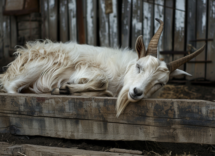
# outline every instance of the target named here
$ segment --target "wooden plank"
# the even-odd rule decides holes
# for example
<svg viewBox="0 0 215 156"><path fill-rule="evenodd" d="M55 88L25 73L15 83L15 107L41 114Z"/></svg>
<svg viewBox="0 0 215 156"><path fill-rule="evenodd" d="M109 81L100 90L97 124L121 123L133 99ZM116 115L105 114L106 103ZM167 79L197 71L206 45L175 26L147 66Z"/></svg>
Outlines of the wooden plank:
<svg viewBox="0 0 215 156"><path fill-rule="evenodd" d="M18 23L18 26L19 30L23 30L30 29L40 28L40 23L37 21L22 21ZM46 35L48 35L47 33Z"/></svg>
<svg viewBox="0 0 215 156"><path fill-rule="evenodd" d="M172 51L173 49L172 45L173 41L172 36L173 38L173 10L174 0L166 0L165 3L165 5L166 7L164 11L165 13L164 23L165 23L163 34L164 38L164 50L167 51ZM164 60L167 64L168 63L172 61L172 54L168 54L170 55L164 55L163 58L164 56Z"/></svg>
<svg viewBox="0 0 215 156"><path fill-rule="evenodd" d="M207 24L206 26L207 12L207 1L205 0L197 0L197 17L196 26L197 30L196 35L196 39L205 39L206 37L206 30ZM205 64L200 64L196 63L195 66L195 71L193 76L192 77L193 79L198 78L205 78ZM205 55L206 51L205 50L197 56L195 57L195 61L204 61L205 59ZM197 41L196 46L197 49L202 47L206 42L198 42Z"/></svg>
<svg viewBox="0 0 215 156"><path fill-rule="evenodd" d="M3 7L4 1L0 1L0 7L1 5L0 10L1 14L0 15L0 59L2 59L4 55L4 50L3 46L4 46L3 31L3 16L2 11L3 13ZM0 70L1 72L1 68Z"/></svg>
<svg viewBox="0 0 215 156"><path fill-rule="evenodd" d="M154 5L150 3L146 2L143 2L143 18L144 16L143 23L143 38L145 46L146 47L148 47L148 45L154 33L154 25L153 27L154 21Z"/></svg>
<svg viewBox="0 0 215 156"><path fill-rule="evenodd" d="M17 25L16 18L14 16L10 16L11 27L9 28L11 28L10 31L10 47L15 50L16 49L14 49L17 44L17 35L18 37L17 30Z"/></svg>
<svg viewBox="0 0 215 156"><path fill-rule="evenodd" d="M132 41L131 39L132 45L132 47L135 51L135 46L136 40L139 35L142 35L142 29L143 31L142 25L143 15L142 11L143 13L143 1L137 0L133 0L132 3L132 29L131 27L132 31L132 37L131 35Z"/></svg>
<svg viewBox="0 0 215 156"><path fill-rule="evenodd" d="M196 0L188 0L187 3L188 7L187 5L187 37L186 35L187 39L187 43L186 48L188 44L192 44L193 47L196 47L196 43L194 42L190 42L190 40L195 40L196 38ZM195 64L193 64L187 63L186 66L186 72L191 73L189 74L194 75L195 69ZM187 76L186 75L186 79L191 80L189 79L193 79L193 77ZM190 61L194 61L196 59L194 58ZM188 48L187 49L188 51Z"/></svg>
<svg viewBox="0 0 215 156"><path fill-rule="evenodd" d="M184 51L185 49L185 44L184 46L185 40L185 6L185 0L176 0L176 8L175 13L174 34L174 51ZM173 56L173 60L176 60L184 56L185 55L176 54ZM177 68L183 70L184 70L184 65L183 65L179 67ZM178 76L175 78L180 79L184 78L184 76Z"/></svg>
<svg viewBox="0 0 215 156"><path fill-rule="evenodd" d="M109 35L110 47L115 47L113 48L119 47L119 20L118 9L118 5L120 5L117 0L112 0L113 10L113 12L109 14Z"/></svg>
<svg viewBox="0 0 215 156"><path fill-rule="evenodd" d="M10 17L8 16L3 16L3 31L4 45L4 56L5 58L9 57L9 53L10 41Z"/></svg>
<svg viewBox="0 0 215 156"><path fill-rule="evenodd" d="M116 118L115 106L116 98L90 98L82 97L60 96L42 95L4 94L0 94L0 132L4 133L7 132L13 133L19 135L38 135L50 137L55 137L71 139L88 139L111 140L145 140L167 142L178 142L211 144L215 144L214 132L215 134L215 107L214 102L199 100L189 100L153 99L143 100L134 104L129 104L124 113L118 118Z"/></svg>
<svg viewBox="0 0 215 156"><path fill-rule="evenodd" d="M60 0L60 6L59 10L60 9L59 13L60 23L60 41L64 42L68 41L68 13L67 0Z"/></svg>
<svg viewBox="0 0 215 156"><path fill-rule="evenodd" d="M207 60L212 60L212 64L207 64L206 75L206 79L213 81L215 81L215 69L214 71L215 67L215 46L214 48L215 44L215 15L214 16L215 10L215 0L209 0L208 3L209 3L208 16L208 38L213 38L213 42L209 41L207 45Z"/></svg>
<svg viewBox="0 0 215 156"><path fill-rule="evenodd" d="M42 38L45 39L49 38L49 21L48 16L49 18L48 4L48 0L43 0L42 2L41 0L41 5L42 21ZM32 29L33 28L32 26L34 25L31 25ZM20 26L19 24L19 28L20 30ZM26 29L25 27L24 29Z"/></svg>
<svg viewBox="0 0 215 156"><path fill-rule="evenodd" d="M71 148L63 148L57 147L43 146L26 144L16 145L12 145L4 142L0 142L0 154L3 155L3 154L9 156L20 155L22 155L17 152L19 152L26 155L27 156L32 156L32 152L34 154L33 156L74 156L96 156L94 155L101 156L107 156L111 155L118 156L134 156L136 155L125 153L127 154L122 153L108 152L94 151L90 150L86 150Z"/></svg>
<svg viewBox="0 0 215 156"><path fill-rule="evenodd" d="M124 48L129 47L130 41L130 35L131 37L130 29L131 23L130 25L131 21L131 0L122 0L122 8L121 23L121 47Z"/></svg>
<svg viewBox="0 0 215 156"><path fill-rule="evenodd" d="M159 19L163 21L164 21L164 0L155 0L154 17ZM159 53L159 52L164 50L164 42L163 33L162 31L158 45L158 49L157 58L162 59L164 59L164 56ZM157 31L160 25L159 22L158 22L154 20L154 34Z"/></svg>
<svg viewBox="0 0 215 156"><path fill-rule="evenodd" d="M76 0L68 0L68 8L69 24L69 35L70 41L77 42L77 24L76 9Z"/></svg>
<svg viewBox="0 0 215 156"><path fill-rule="evenodd" d="M48 13L49 17L48 15L49 29L48 28L49 32L49 39L53 41L57 41L58 39L57 32L58 34L58 9L57 11L58 7L58 0L49 0L48 3L48 9L49 15Z"/></svg>
<svg viewBox="0 0 215 156"><path fill-rule="evenodd" d="M97 6L97 1L95 0L86 0L84 1L85 7L85 18L86 34L86 43L92 45L97 45L97 8L96 10Z"/></svg>
<svg viewBox="0 0 215 156"><path fill-rule="evenodd" d="M109 47L110 46L109 41L109 21L108 14L105 13L105 0L100 0L99 3L99 27L100 25L99 31L100 45L105 47Z"/></svg>

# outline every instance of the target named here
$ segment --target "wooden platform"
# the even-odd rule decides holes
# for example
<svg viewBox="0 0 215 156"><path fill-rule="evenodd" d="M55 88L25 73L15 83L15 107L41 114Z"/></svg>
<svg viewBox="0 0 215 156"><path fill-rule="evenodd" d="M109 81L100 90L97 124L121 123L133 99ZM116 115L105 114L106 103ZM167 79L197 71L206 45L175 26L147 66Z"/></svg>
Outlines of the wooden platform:
<svg viewBox="0 0 215 156"><path fill-rule="evenodd" d="M0 142L0 155L3 156L141 156L136 154L121 153L109 152L95 151L85 150L74 148L64 148L54 147L42 146L26 144L18 145L12 145L4 142Z"/></svg>
<svg viewBox="0 0 215 156"><path fill-rule="evenodd" d="M129 104L124 113L118 118L116 118L115 106L116 98L95 98L64 96L60 96L24 94L0 94L0 133L10 133L18 135L35 135L60 138L75 139L111 140L134 140L166 142L215 144L215 103L213 102L200 100L166 99L151 99L143 100L137 103L133 103Z"/></svg>

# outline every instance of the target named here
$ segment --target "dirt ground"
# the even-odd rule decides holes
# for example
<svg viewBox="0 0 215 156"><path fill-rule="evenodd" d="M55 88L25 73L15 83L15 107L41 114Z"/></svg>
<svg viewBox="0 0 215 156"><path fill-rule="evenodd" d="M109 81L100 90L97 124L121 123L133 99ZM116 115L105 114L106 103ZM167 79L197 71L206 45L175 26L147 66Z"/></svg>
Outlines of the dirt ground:
<svg viewBox="0 0 215 156"><path fill-rule="evenodd" d="M0 142L2 141L7 142L13 144L29 144L49 146L69 148L73 147L77 147L80 149L84 149L98 151L106 151L112 148L118 148L138 150L143 151L146 155L153 156L162 156L160 155L170 156L170 152L172 156L179 155L183 156L187 155L194 156L215 156L215 145L188 144L170 143L162 143L147 141L103 141L81 140L73 140L63 139L51 138L35 136L16 136L9 134L0 134ZM166 85L161 94L159 98L185 99L201 99L213 101L215 100L215 86L181 85Z"/></svg>

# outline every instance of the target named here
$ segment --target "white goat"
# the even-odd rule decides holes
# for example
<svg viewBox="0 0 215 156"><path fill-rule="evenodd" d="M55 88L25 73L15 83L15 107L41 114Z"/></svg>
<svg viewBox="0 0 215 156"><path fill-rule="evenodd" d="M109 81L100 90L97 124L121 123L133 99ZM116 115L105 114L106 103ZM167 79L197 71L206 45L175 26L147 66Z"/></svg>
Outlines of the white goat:
<svg viewBox="0 0 215 156"><path fill-rule="evenodd" d="M185 57L167 64L156 57L157 51L157 46L163 27L163 22L157 19L161 23L160 27L150 42L146 52L143 42L142 36L138 37L136 44L136 53L130 50L126 49L123 50L100 47L96 47L87 45L81 45L74 43L52 43L51 41L47 40L42 43L38 41L36 42L27 42L26 47L17 49L17 58L9 64L9 67L5 73L0 76L0 81L1 89L8 93L16 93L20 92L35 93L69 94L73 95L96 96L118 96L116 107L117 112L117 116L119 116L129 102L135 102L141 99L155 96L158 92L168 81L170 76L180 75L184 74L189 76L190 74L176 68L185 63L203 51L204 47Z"/></svg>

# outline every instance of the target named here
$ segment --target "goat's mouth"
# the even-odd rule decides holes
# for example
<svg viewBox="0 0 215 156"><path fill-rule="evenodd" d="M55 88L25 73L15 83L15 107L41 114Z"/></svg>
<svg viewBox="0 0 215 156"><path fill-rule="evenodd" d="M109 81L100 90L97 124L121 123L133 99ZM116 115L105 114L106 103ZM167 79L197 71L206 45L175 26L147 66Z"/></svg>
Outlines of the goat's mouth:
<svg viewBox="0 0 215 156"><path fill-rule="evenodd" d="M139 99L129 92L128 93L128 98L130 102L135 102L139 100Z"/></svg>

